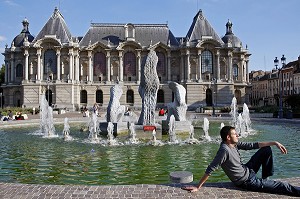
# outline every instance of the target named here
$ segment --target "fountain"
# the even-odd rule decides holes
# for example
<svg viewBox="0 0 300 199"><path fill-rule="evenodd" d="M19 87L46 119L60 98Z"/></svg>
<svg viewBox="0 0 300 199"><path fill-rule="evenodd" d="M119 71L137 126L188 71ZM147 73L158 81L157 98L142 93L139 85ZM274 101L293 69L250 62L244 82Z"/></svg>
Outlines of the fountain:
<svg viewBox="0 0 300 199"><path fill-rule="evenodd" d="M211 137L210 137L208 132L209 130L209 121L205 116L203 126L204 135L204 137L207 141L211 141Z"/></svg>
<svg viewBox="0 0 300 199"><path fill-rule="evenodd" d="M241 136L244 137L246 136L253 131L251 128L251 122L250 117L249 110L246 104L244 102L243 106L243 110L242 114L238 114L237 101L235 97L232 100L230 113L232 120L230 124L234 127L236 128L236 132Z"/></svg>
<svg viewBox="0 0 300 199"><path fill-rule="evenodd" d="M169 141L170 143L174 143L176 144L180 142L177 140L175 129L175 118L173 114L170 118L169 123Z"/></svg>
<svg viewBox="0 0 300 199"><path fill-rule="evenodd" d="M245 125L245 130L246 132L250 132L252 131L251 127L251 123L249 110L247 105L246 104L245 102L243 105L243 110L242 117L244 121Z"/></svg>
<svg viewBox="0 0 300 199"><path fill-rule="evenodd" d="M128 139L129 137L129 142L126 143L128 144L138 144L140 143L136 137L136 133L134 125L134 123L130 123L129 128L129 134Z"/></svg>
<svg viewBox="0 0 300 199"><path fill-rule="evenodd" d="M200 141L194 138L194 126L192 125L190 125L190 128L189 137L185 142L189 144L199 144L200 142Z"/></svg>
<svg viewBox="0 0 300 199"><path fill-rule="evenodd" d="M116 145L118 144L115 138L114 137L113 133L114 131L114 126L112 122L108 122L107 131L107 144L110 145Z"/></svg>
<svg viewBox="0 0 300 199"><path fill-rule="evenodd" d="M170 141L178 140L175 136L165 136L159 137L158 131L140 132L143 130L137 130L133 122L129 123L128 134L113 136L114 126L112 122L108 122L107 137L99 135L99 122L96 115L92 115L88 124L89 128L89 140L84 132L80 132L80 125L70 127L69 120L65 118L64 125L55 124L56 130L63 132L66 137L72 132L73 141L63 142L59 139L47 139L32 133L39 127L31 126L25 126L21 128L14 128L0 129L0 150L5 153L0 153L0 181L21 183L40 184L82 184L86 185L139 184L149 183L156 184L168 183L167 175L177 167L194 173L204 172L207 166L206 162L215 154L220 142L219 134L220 128L220 123L214 121L210 122L204 117L202 129L190 125L188 138L169 145ZM260 123L256 128L262 133L256 134L256 140L264 140L273 139L275 135L277 139L286 140L286 145L289 149L289 155L278 161L278 166L284 170L275 178L291 177L299 175L299 170L293 163L300 161L300 157L297 156L299 135L296 124L272 124ZM170 117L169 130L171 135L174 130L173 117ZM244 114L237 116L237 121L244 119L247 114L247 109ZM221 175L214 179L220 181L229 180ZM206 138L199 140L194 138L203 135L203 131ZM247 159L250 154L242 152L242 157ZM46 125L45 117L41 117L41 124ZM245 141L253 140L248 136L241 138ZM141 138L137 139L138 134L146 136ZM227 118L228 123L232 118ZM221 122L221 127L225 124ZM181 137L178 133L176 137Z"/></svg>
<svg viewBox="0 0 300 199"><path fill-rule="evenodd" d="M100 139L98 138L98 134L99 135L101 131L100 132L99 124L96 113L93 113L88 124L89 129L89 133L88 140L92 143L100 143Z"/></svg>
<svg viewBox="0 0 300 199"><path fill-rule="evenodd" d="M70 131L70 126L68 122L68 118L66 117L64 120L64 127L63 132L64 140L67 141L71 141L74 139L69 135Z"/></svg>
<svg viewBox="0 0 300 199"><path fill-rule="evenodd" d="M231 105L231 109L230 113L229 113L232 119L231 124L231 126L236 127L236 126L238 115L237 101L235 97L233 97Z"/></svg>
<svg viewBox="0 0 300 199"><path fill-rule="evenodd" d="M55 134L55 128L53 122L53 112L52 107L49 106L47 101L45 95L41 95L40 108L41 106L40 121L40 131L44 136L45 137L50 138L57 137L59 136Z"/></svg>

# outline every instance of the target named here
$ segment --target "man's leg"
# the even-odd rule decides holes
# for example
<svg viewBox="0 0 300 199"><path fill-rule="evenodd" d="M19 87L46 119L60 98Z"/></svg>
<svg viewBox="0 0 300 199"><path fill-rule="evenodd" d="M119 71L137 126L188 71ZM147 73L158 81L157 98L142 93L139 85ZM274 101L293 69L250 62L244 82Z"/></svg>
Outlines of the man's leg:
<svg viewBox="0 0 300 199"><path fill-rule="evenodd" d="M300 187L293 186L288 183L266 179L263 179L257 178L253 170L250 174L249 178L243 183L245 184L240 185L240 187L251 191L259 192L263 192L281 194L293 196L300 196Z"/></svg>
<svg viewBox="0 0 300 199"><path fill-rule="evenodd" d="M273 162L273 158L272 151L270 146L266 147L263 147L258 150L251 158L246 164L246 166L250 169L251 169L256 173L258 172L261 166L262 166L262 178L264 179L268 177L273 175L274 171Z"/></svg>

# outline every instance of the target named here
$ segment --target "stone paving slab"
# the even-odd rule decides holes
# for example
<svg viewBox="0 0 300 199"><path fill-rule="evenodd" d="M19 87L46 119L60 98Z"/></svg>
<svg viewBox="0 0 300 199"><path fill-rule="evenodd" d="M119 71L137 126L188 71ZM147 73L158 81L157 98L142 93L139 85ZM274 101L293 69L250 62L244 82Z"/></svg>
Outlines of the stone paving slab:
<svg viewBox="0 0 300 199"><path fill-rule="evenodd" d="M123 198L134 199L159 199L164 198L168 199L197 198L203 198L207 199L214 198L243 199L263 198L266 199L277 198L284 199L299 198L288 196L264 193L252 192L240 189L236 187L230 182L225 182L223 183L208 183L197 192L191 193L181 189L182 184L151 185L150 184L128 185L109 185L97 186L75 185L45 185L5 183L0 183L0 198L5 199L74 199L96 198L115 199ZM282 179L282 181L290 182L292 185L300 186L300 177L295 178Z"/></svg>

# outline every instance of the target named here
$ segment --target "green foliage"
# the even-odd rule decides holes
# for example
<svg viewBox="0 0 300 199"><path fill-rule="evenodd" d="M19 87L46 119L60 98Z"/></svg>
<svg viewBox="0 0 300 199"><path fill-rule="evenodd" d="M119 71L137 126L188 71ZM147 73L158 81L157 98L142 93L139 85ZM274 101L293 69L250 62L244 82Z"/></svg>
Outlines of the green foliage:
<svg viewBox="0 0 300 199"><path fill-rule="evenodd" d="M277 111L278 111L278 107L276 106L263 106L261 107L255 107L254 109L256 113L273 113Z"/></svg>
<svg viewBox="0 0 300 199"><path fill-rule="evenodd" d="M292 95L288 96L288 99L287 97L286 101L288 104L292 109L300 109L300 94L296 94L298 95Z"/></svg>
<svg viewBox="0 0 300 199"><path fill-rule="evenodd" d="M16 114L18 112L22 112L24 114L32 114L33 112L32 108L28 108L14 107L9 107L1 109L0 108L0 112L3 114L1 115L7 115L9 110L11 110L13 114ZM36 114L40 112L39 111L37 108L35 111Z"/></svg>
<svg viewBox="0 0 300 199"><path fill-rule="evenodd" d="M0 86L3 82L4 84L5 78L4 80L5 76L5 66L3 63L2 66L0 70Z"/></svg>

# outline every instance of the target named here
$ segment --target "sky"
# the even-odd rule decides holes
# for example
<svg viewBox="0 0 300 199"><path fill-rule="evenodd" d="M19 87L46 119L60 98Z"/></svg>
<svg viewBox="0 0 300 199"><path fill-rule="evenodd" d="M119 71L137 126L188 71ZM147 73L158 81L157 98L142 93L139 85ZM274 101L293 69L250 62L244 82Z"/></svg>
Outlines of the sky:
<svg viewBox="0 0 300 199"><path fill-rule="evenodd" d="M284 53L287 62L296 61L300 55L300 25L299 21L300 15L299 10L300 4L300 0L188 0L88 0L84 1L80 0L0 0L0 52L3 53L6 44L10 47L12 41L21 31L23 27L21 22L26 18L29 22L29 30L32 35L36 36L51 16L56 6L60 10L70 31L73 36L84 36L88 30L90 23L103 23L164 24L168 24L169 28L175 37L185 37L192 23L194 17L200 9L206 18L220 37L224 36L226 32L226 24L229 19L233 24L233 32L242 42L244 47L248 46L249 53L251 53L249 65L250 70L272 70L274 67L274 60L276 56L280 59ZM4 64L4 56L0 54L0 64Z"/></svg>

